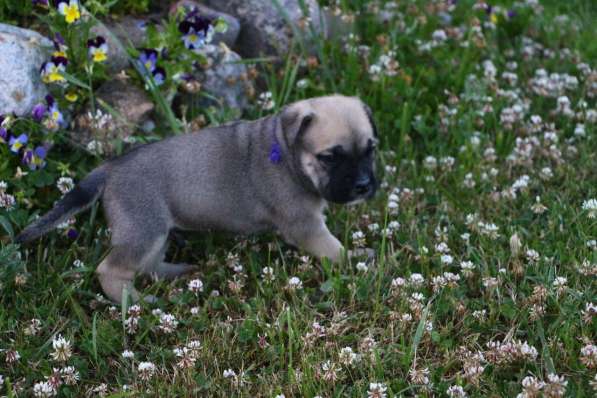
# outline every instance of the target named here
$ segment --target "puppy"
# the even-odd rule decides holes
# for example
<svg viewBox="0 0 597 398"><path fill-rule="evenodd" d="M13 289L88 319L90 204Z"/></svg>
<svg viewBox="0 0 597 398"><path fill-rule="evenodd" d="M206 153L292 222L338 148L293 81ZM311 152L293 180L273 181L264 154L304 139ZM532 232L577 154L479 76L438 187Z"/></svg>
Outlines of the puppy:
<svg viewBox="0 0 597 398"><path fill-rule="evenodd" d="M327 202L342 203L356 203L372 197L377 187L374 162L377 133L369 108L357 98L336 95L300 101L287 106L278 114L250 122L241 121L140 146L121 156L106 162L94 170L58 202L53 209L30 225L16 238L17 242L25 242L37 238L102 198L104 210L111 232L111 250L96 270L103 290L112 301L120 302L124 294L129 293L134 301L140 298L132 283L136 273L146 273L158 278L171 279L194 270L194 265L164 263L167 240L170 230L220 230L244 234L276 230L288 243L298 247L317 257L338 261L344 257L343 245L330 232L325 224L323 212Z"/></svg>

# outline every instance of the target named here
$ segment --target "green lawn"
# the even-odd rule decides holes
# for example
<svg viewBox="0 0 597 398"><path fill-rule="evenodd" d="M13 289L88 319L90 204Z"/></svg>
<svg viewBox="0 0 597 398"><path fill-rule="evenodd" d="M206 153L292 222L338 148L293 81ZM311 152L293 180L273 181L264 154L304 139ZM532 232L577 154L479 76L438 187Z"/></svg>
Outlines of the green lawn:
<svg viewBox="0 0 597 398"><path fill-rule="evenodd" d="M597 392L597 122L597 11L594 1L544 1L541 8L505 1L490 14L470 1L438 2L411 0L386 8L392 16L385 24L378 18L385 2L339 1L342 14L354 20L356 35L318 41L316 58L308 59L296 45L289 61L276 65L261 62L256 65L275 102L274 110L262 112L256 104L246 119L274 111L288 101L336 92L360 96L373 110L381 138L378 173L384 183L373 201L353 207L331 206L328 217L329 228L349 247L371 247L377 251L374 263L329 264L293 252L276 236L244 237L188 233L186 247L171 246L171 260L199 264L195 275L170 283L138 280L138 287L161 298L158 303L117 308L103 298L94 271L108 249L108 236L99 206L78 216L75 226L80 234L74 241L57 231L26 247L12 245L10 235L24 227L29 216L50 207L60 194L56 184L60 162L68 164L76 181L101 161L57 138L59 150L50 153L47 170L15 178L17 163L4 148L0 154L0 177L16 200L13 210L0 209L0 314L0 396L32 396L53 383L59 396L143 396L370 397L416 396L487 397L591 397ZM227 111L219 110L207 119L224 123ZM201 279L202 291L192 291L190 281ZM170 130L159 126L158 135L167 136ZM302 284L289 283L296 276Z"/></svg>

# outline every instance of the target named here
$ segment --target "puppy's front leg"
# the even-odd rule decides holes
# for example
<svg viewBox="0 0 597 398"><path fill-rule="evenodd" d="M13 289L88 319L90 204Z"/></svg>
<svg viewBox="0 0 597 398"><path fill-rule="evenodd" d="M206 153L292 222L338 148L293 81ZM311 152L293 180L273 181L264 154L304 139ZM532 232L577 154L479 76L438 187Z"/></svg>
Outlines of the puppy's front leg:
<svg viewBox="0 0 597 398"><path fill-rule="evenodd" d="M318 217L310 220L301 220L291 224L281 231L284 238L287 242L296 246L319 258L326 257L335 262L339 262L343 259L344 253L344 248L340 242L328 229L322 217Z"/></svg>

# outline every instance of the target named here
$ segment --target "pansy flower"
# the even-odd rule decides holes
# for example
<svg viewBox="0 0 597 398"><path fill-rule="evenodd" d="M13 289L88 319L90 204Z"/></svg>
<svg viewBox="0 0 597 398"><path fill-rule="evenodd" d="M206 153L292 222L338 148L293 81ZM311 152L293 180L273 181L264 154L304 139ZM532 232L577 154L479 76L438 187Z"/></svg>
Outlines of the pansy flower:
<svg viewBox="0 0 597 398"><path fill-rule="evenodd" d="M65 21L69 24L76 22L81 17L80 12L79 4L78 0L58 0L57 5L58 12L65 17Z"/></svg>
<svg viewBox="0 0 597 398"><path fill-rule="evenodd" d="M0 143L5 143L7 138L8 138L8 133L7 129L3 126L3 121L4 123L5 117L2 115L0 115Z"/></svg>
<svg viewBox="0 0 597 398"><path fill-rule="evenodd" d="M142 49L139 57L139 61L147 72L153 72L157 66L157 62L158 54L156 50L152 49Z"/></svg>
<svg viewBox="0 0 597 398"><path fill-rule="evenodd" d="M42 168L46 165L45 157L46 159L47 152L46 148L42 146L37 146L34 150L28 149L24 151L22 159L23 164L27 165L30 170L34 170Z"/></svg>
<svg viewBox="0 0 597 398"><path fill-rule="evenodd" d="M164 69L160 67L156 67L153 71L152 73L154 82L156 86L158 86L164 83L166 77L166 73Z"/></svg>
<svg viewBox="0 0 597 398"><path fill-rule="evenodd" d="M66 66L68 62L66 58L61 56L55 56L51 58L51 61L43 63L40 70L43 83L64 83L66 80L62 74L65 70Z"/></svg>
<svg viewBox="0 0 597 398"><path fill-rule="evenodd" d="M95 62L104 62L107 58L108 46L103 36L98 36L94 39L88 40L87 45L89 53L90 58Z"/></svg>
<svg viewBox="0 0 597 398"><path fill-rule="evenodd" d="M179 31L184 34L182 38L186 48L193 50L200 48L211 41L214 32L214 28L212 24L213 20L199 15L196 8L192 10L178 26Z"/></svg>
<svg viewBox="0 0 597 398"><path fill-rule="evenodd" d="M28 141L28 135L24 133L17 137L11 137L9 141L10 150L14 153L18 153L21 148L25 145L26 145Z"/></svg>
<svg viewBox="0 0 597 398"><path fill-rule="evenodd" d="M46 118L43 123L46 128L51 131L55 131L64 124L64 118L58 107L57 103L51 95L47 95L46 98L47 108Z"/></svg>
<svg viewBox="0 0 597 398"><path fill-rule="evenodd" d="M65 43L65 41L63 37L60 33L56 33L53 42L55 50L53 53L53 57L58 57L67 58L67 54L66 53L67 47Z"/></svg>
<svg viewBox="0 0 597 398"><path fill-rule="evenodd" d="M32 111L32 118L37 122L41 122L46 113L46 107L47 106L42 103L35 105Z"/></svg>

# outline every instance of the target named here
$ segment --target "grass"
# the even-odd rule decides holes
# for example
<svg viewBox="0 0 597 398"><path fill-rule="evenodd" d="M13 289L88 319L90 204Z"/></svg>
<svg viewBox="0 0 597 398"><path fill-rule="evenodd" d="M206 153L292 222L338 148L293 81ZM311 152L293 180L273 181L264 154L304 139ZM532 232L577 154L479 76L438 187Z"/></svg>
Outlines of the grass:
<svg viewBox="0 0 597 398"><path fill-rule="evenodd" d="M595 67L595 7L590 1L545 2L543 12L517 11L521 26L499 17L496 29L483 28L480 38L470 26L488 21L486 12L473 10L471 1L459 1L444 29L462 26L463 38L450 38L429 51L418 50L441 25L442 11L423 1L400 2L395 16L386 25L377 20L373 2L340 2L343 15L353 15L359 44L369 46L368 55L347 50L342 41L320 41L317 63L300 52L281 65L261 64L261 72L279 106L300 98L336 92L360 96L373 110L382 140L378 158L382 189L373 201L353 207L331 206L327 224L349 248L364 245L376 249L376 261L365 270L355 261L342 265L320 262L291 251L276 236L234 237L211 234L189 234L184 248L173 245L168 255L172 260L199 264L196 275L170 283L138 280L138 287L161 298L157 304L140 304L138 317L127 305L116 307L104 300L93 272L109 248L106 227L97 206L77 219L80 236L73 242L56 232L23 249L2 238L0 254L0 374L4 381L0 394L8 396L32 396L34 386L65 366L74 366L81 379L69 386L63 376L58 395L69 397L104 394L115 397L138 396L375 396L375 383L384 383L387 396L446 396L449 388L458 385L471 397L511 397L523 392L522 380L529 375L544 383L543 396L589 397L595 394L597 359L580 351L596 344L595 297L597 221L582 204L597 195L597 145L594 122L577 105L582 99L595 111L595 89L575 64L583 61ZM556 112L556 98L535 94L529 85L538 68L578 77L578 87L564 90L578 116L568 117ZM509 128L500 118L505 108L528 99L528 111ZM369 68L392 49L399 68L387 67L388 75L372 76ZM53 357L53 342L61 334L72 345L72 355L62 361ZM528 36L555 55L522 55ZM502 74L513 60L518 83L511 88ZM173 350L196 340L202 345L178 358ZM6 230L23 228L0 211L0 219ZM490 58L498 71L494 81L483 79ZM203 291L196 294L186 287L191 279L202 279ZM552 373L566 380L565 393L558 392ZM291 277L301 278L302 289L288 288ZM530 115L539 115L543 122L533 131ZM172 314L179 323L169 331L166 314ZM364 232L364 242L352 242L355 231ZM519 90L513 100L497 90ZM265 267L273 267L273 281L263 276ZM579 122L585 125L585 136L574 134ZM152 362L156 372L145 371L142 362ZM122 358L123 350L133 351L134 358ZM561 12L567 12L569 20L557 22ZM469 260L474 268L468 271L460 265ZM256 107L247 117L263 113ZM8 361L17 350L20 360ZM33 318L41 323L32 329ZM47 209L51 200L39 204Z"/></svg>

